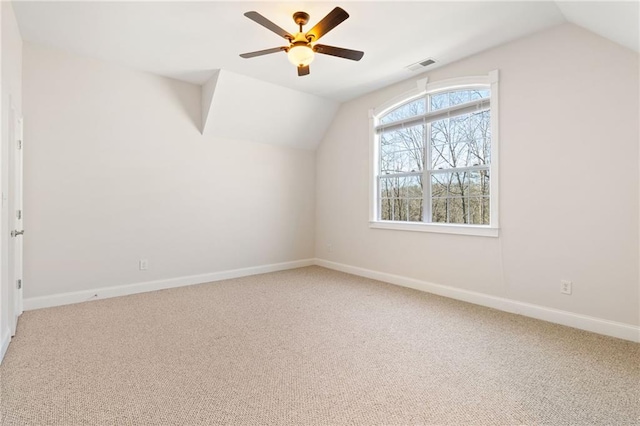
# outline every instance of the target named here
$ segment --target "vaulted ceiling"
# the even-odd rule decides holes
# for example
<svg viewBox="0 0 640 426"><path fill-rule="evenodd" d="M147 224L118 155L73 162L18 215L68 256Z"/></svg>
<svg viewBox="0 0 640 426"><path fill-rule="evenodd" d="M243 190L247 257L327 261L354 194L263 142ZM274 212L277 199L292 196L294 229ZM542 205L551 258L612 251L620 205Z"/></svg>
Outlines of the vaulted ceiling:
<svg viewBox="0 0 640 426"><path fill-rule="evenodd" d="M350 13L350 18L322 39L324 43L365 51L365 56L359 63L324 55L316 58L311 67L311 75L299 78L283 52L251 59L239 58L240 53L284 45L284 39L244 17L243 12L255 10L292 33L296 27L290 15L297 10L307 11L311 16L308 29L338 4L319 2L98 2L18 1L13 4L24 40L26 40L117 63L129 67L200 84L206 83L217 69L223 69L278 85L339 101L343 101L411 76L406 66L430 57L436 60L439 66L511 40L569 20L638 51L638 2L481 2L359 2L341 1L339 5Z"/></svg>
<svg viewBox="0 0 640 426"><path fill-rule="evenodd" d="M415 75L406 67L430 57L436 60L426 71L512 40L564 22L573 22L638 52L639 2L542 1L486 2L431 1L387 2L343 1L336 3L311 1L289 2L162 2L28 1L14 0L13 5L23 40L201 85L203 102L202 126L211 126L218 135L234 134L245 139L312 149L318 144L337 109L339 103ZM311 74L300 78L284 52L248 59L241 59L238 54L285 45L285 40L242 15L253 9L293 34L297 30L291 14L301 9L312 15L307 30L339 4L351 17L322 38L321 43L365 51L364 59L356 62L319 54L311 65ZM261 122L251 126L242 126L236 118L248 115ZM238 97L245 100L242 111L238 111ZM270 133L264 129L277 129Z"/></svg>

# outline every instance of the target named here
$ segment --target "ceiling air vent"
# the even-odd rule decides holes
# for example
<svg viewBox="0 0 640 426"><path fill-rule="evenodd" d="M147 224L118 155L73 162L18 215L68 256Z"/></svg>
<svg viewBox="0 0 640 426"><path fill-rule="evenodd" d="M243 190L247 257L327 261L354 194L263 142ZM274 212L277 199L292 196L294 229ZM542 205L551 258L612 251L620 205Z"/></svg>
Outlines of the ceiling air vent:
<svg viewBox="0 0 640 426"><path fill-rule="evenodd" d="M411 65L407 66L406 68L411 71L419 71L435 63L436 62L435 60L431 58L426 58L428 59L423 60Z"/></svg>

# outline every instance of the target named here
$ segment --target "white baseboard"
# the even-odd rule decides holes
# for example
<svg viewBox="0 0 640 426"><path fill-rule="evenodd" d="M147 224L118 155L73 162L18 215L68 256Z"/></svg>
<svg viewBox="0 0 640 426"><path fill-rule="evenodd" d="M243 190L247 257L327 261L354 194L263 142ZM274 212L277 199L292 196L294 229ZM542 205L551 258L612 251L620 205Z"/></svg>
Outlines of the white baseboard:
<svg viewBox="0 0 640 426"><path fill-rule="evenodd" d="M7 351L11 338L11 334L8 329L1 337L0 340L0 364L2 361Z"/></svg>
<svg viewBox="0 0 640 426"><path fill-rule="evenodd" d="M634 325L602 319L504 298L428 282L406 277L376 271L320 259L316 259L314 264L327 268L418 290L500 310L584 330L640 343L640 327Z"/></svg>
<svg viewBox="0 0 640 426"><path fill-rule="evenodd" d="M96 300L166 289L205 283L248 276L297 268L314 265L315 259L305 259L300 260L225 271L161 280L87 290L23 299L24 311L84 302L91 300Z"/></svg>
<svg viewBox="0 0 640 426"><path fill-rule="evenodd" d="M381 272L320 259L305 259L294 261L176 278L74 292L24 299L24 307L25 311L140 293L217 281L308 266L315 265L430 293L500 310L588 331L636 342L640 342L640 327L633 325L588 316L471 291ZM0 343L0 361L8 346L11 336L5 336Z"/></svg>

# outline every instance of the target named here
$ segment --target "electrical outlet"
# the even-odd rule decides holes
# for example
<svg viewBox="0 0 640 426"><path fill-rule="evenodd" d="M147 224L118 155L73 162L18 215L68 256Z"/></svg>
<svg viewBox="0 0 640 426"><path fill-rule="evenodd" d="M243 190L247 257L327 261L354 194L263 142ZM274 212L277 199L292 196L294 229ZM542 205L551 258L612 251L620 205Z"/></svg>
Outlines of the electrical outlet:
<svg viewBox="0 0 640 426"><path fill-rule="evenodd" d="M141 259L139 262L139 269L142 270L148 270L148 260L146 259Z"/></svg>
<svg viewBox="0 0 640 426"><path fill-rule="evenodd" d="M333 251L333 246L330 242L328 245L327 243L327 251L330 253L334 252Z"/></svg>
<svg viewBox="0 0 640 426"><path fill-rule="evenodd" d="M572 294L572 282L567 280L561 280L561 286L560 290L562 294L566 294L568 295Z"/></svg>

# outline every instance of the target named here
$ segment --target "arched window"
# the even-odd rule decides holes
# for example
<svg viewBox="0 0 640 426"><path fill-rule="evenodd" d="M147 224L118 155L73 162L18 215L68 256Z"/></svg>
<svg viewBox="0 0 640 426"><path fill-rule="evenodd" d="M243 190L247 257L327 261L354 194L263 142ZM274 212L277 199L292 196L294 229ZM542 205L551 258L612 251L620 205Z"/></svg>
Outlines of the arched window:
<svg viewBox="0 0 640 426"><path fill-rule="evenodd" d="M421 88L372 112L372 129L374 144L372 226L376 227L497 236L497 212L497 70L488 76L458 79L429 84L424 80L419 81Z"/></svg>

